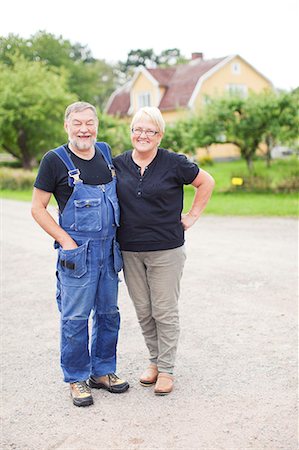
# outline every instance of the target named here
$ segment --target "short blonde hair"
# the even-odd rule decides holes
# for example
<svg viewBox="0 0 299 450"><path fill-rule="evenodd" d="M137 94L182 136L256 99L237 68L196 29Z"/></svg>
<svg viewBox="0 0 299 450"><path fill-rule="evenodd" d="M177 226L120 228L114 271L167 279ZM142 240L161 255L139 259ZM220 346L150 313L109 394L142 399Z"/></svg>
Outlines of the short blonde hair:
<svg viewBox="0 0 299 450"><path fill-rule="evenodd" d="M132 129L135 123L139 120L146 117L146 118L151 120L157 127L159 131L160 132L164 133L165 127L165 122L160 111L157 107L141 107L135 114L131 122L131 129Z"/></svg>
<svg viewBox="0 0 299 450"><path fill-rule="evenodd" d="M91 104L87 102L83 102L79 101L81 102L76 102L71 104L66 108L65 113L65 121L67 121L68 120L71 113L76 112L81 112L85 110L86 109L91 109L93 112L97 120L98 120L97 111L95 107Z"/></svg>

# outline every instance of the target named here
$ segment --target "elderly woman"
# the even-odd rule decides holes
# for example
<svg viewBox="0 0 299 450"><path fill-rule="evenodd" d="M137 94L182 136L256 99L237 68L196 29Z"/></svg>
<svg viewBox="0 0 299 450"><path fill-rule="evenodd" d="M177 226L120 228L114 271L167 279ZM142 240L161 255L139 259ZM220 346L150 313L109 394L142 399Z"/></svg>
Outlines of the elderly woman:
<svg viewBox="0 0 299 450"><path fill-rule="evenodd" d="M179 335L179 325L178 302L181 278L186 257L184 246L184 231L191 227L200 216L210 198L215 181L207 172L199 169L195 163L191 162L183 155L174 153L159 147L165 128L164 120L158 108L152 107L143 107L134 115L131 125L131 138L133 149L114 158L114 165L117 173L118 185L117 189L121 212L121 221L118 237L124 260L124 275L129 294L132 299L149 354L150 365L140 377L140 383L144 386L155 385L154 393L158 395L166 395L172 391L174 379L173 374ZM183 184L192 184L196 190L190 211L182 216L183 200Z"/></svg>

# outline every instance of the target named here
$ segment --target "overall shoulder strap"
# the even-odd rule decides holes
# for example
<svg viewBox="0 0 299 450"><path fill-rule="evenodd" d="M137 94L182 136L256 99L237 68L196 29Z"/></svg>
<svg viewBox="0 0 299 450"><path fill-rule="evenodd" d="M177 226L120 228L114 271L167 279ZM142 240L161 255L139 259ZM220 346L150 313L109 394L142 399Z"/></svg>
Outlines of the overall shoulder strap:
<svg viewBox="0 0 299 450"><path fill-rule="evenodd" d="M111 171L112 177L115 177L115 172L112 160L111 151L109 145L105 142L97 142L96 145L96 149L98 149L101 153L105 160L108 166L110 171Z"/></svg>
<svg viewBox="0 0 299 450"><path fill-rule="evenodd" d="M110 148L106 142L97 142L96 144L96 148L100 151L108 165L111 165L112 167L112 160Z"/></svg>
<svg viewBox="0 0 299 450"><path fill-rule="evenodd" d="M69 174L68 183L70 187L72 187L78 182L82 182L82 181L79 176L80 176L80 170L76 168L67 151L64 146L61 146L51 151L53 151L59 158L60 158L67 168L68 170L68 176Z"/></svg>
<svg viewBox="0 0 299 450"><path fill-rule="evenodd" d="M52 151L57 154L57 155L62 161L64 163L68 170L72 170L76 169L76 168L73 163L73 162L70 157L64 146L60 146L53 150Z"/></svg>

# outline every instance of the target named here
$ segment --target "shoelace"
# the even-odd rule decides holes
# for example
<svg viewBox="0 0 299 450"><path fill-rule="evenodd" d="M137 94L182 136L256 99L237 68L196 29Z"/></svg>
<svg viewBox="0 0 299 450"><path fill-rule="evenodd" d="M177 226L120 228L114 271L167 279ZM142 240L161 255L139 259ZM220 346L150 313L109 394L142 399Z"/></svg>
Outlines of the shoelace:
<svg viewBox="0 0 299 450"><path fill-rule="evenodd" d="M109 374L108 373L108 377L110 381L115 382L120 379L118 378L120 377L115 376L117 375L113 373Z"/></svg>
<svg viewBox="0 0 299 450"><path fill-rule="evenodd" d="M87 382L77 382L76 385L78 388L81 394L82 393L90 393L90 389L86 383Z"/></svg>

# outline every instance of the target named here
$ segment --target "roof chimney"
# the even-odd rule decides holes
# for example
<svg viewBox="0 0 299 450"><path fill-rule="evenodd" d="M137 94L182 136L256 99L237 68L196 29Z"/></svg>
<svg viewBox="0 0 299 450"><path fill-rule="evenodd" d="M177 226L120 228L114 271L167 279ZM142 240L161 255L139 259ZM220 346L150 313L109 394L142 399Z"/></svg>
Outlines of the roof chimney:
<svg viewBox="0 0 299 450"><path fill-rule="evenodd" d="M203 59L203 53L201 52L195 52L193 53L192 54L192 60L199 59Z"/></svg>

